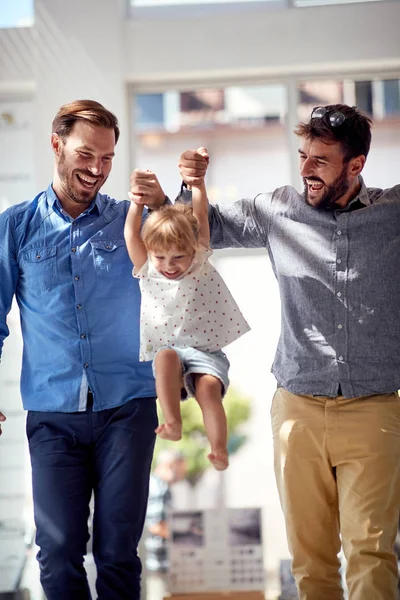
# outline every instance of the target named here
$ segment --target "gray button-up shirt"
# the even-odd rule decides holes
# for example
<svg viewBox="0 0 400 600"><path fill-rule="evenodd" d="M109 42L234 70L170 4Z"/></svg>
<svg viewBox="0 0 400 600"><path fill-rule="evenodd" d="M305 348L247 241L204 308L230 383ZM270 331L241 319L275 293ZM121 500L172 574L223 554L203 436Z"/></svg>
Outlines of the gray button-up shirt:
<svg viewBox="0 0 400 600"><path fill-rule="evenodd" d="M361 178L361 191L345 209L330 210L313 208L305 203L304 196L289 185L233 204L210 206L211 241L214 248L240 247L267 248L280 289L281 305L281 331L272 371L280 384L293 393L336 396L340 385L344 397L394 392L400 388L400 185L386 190L367 188Z"/></svg>

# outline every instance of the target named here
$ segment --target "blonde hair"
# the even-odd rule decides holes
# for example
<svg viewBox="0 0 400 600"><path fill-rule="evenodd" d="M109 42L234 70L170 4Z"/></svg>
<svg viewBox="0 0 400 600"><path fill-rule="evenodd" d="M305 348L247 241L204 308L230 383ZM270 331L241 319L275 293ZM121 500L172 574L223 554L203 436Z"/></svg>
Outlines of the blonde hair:
<svg viewBox="0 0 400 600"><path fill-rule="evenodd" d="M142 230L141 235L143 243L147 251L162 251L173 246L175 246L179 251L196 250L199 243L199 225L197 219L193 214L191 206L183 203L176 203L176 204L163 206L158 210L154 211L149 215L144 224Z"/></svg>

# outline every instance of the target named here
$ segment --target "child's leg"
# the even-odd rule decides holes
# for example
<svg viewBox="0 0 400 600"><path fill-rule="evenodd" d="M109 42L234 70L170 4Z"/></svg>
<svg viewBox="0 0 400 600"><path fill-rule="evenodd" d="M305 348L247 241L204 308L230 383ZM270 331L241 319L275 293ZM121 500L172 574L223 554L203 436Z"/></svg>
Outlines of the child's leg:
<svg viewBox="0 0 400 600"><path fill-rule="evenodd" d="M227 447L227 424L226 417L222 402L222 386L221 382L217 377L207 374L195 375L195 382L196 398L201 408L203 415L203 419L206 431L211 447L211 453L207 456L217 470L223 470L227 468L229 463Z"/></svg>
<svg viewBox="0 0 400 600"><path fill-rule="evenodd" d="M165 422L165 423L158 426L155 432L162 438L174 441L181 439L182 435L182 423L180 411L180 400L182 376L182 367L179 356L173 349L166 348L159 351L155 358L155 366L156 390Z"/></svg>

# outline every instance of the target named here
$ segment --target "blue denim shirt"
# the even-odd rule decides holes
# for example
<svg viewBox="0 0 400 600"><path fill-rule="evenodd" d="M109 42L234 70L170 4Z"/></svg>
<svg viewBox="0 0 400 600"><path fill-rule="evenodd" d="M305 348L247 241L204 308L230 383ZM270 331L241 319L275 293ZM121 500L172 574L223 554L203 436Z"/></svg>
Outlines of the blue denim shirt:
<svg viewBox="0 0 400 600"><path fill-rule="evenodd" d="M138 282L132 275L132 266L125 245L123 230L129 203L98 194L90 207L74 220L64 212L50 184L46 191L39 194L34 200L13 206L0 215L0 353L9 331L6 322L14 294L19 306L24 345L22 366L21 389L24 408L28 410L71 412L85 410L88 384L93 392L95 411L118 406L132 398L155 397L154 383L150 363L139 363L139 338L140 294Z"/></svg>
<svg viewBox="0 0 400 600"><path fill-rule="evenodd" d="M361 178L360 193L344 209L330 210L316 209L306 204L304 196L289 186L230 204L210 206L211 243L214 248L238 247L267 248L279 286L281 301L281 332L272 370L278 382L292 393L301 394L336 396L340 385L345 398L380 393L389 393L400 389L400 185L386 190L367 188Z"/></svg>

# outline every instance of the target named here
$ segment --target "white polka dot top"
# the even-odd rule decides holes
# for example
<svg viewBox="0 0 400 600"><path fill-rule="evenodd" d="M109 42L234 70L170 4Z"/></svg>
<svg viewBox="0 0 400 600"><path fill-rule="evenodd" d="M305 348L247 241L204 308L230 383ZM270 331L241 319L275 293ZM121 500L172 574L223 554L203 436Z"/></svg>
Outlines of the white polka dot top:
<svg viewBox="0 0 400 600"><path fill-rule="evenodd" d="M142 296L141 305L140 361L152 360L158 348L165 345L183 347L192 347L205 351L213 352L226 346L250 330L249 326L220 275L209 262L212 250L201 247L196 253L191 265L181 278L172 280L165 277L155 269L149 259L138 272L133 270L134 276L139 278Z"/></svg>

